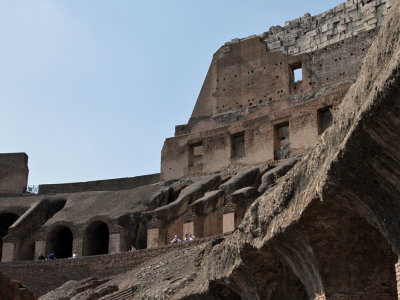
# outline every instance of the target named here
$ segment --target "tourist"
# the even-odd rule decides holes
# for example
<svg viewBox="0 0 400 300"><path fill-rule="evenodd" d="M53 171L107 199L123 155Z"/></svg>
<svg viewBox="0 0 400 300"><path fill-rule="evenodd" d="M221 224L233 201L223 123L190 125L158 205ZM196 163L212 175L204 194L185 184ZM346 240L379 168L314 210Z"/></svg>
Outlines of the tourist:
<svg viewBox="0 0 400 300"><path fill-rule="evenodd" d="M189 232L189 241L191 241L195 239L195 236L190 234Z"/></svg>
<svg viewBox="0 0 400 300"><path fill-rule="evenodd" d="M49 255L48 258L51 260L57 259L56 258L53 250Z"/></svg>
<svg viewBox="0 0 400 300"><path fill-rule="evenodd" d="M189 241L190 236L189 235L191 234L187 233L186 232L184 239L184 241Z"/></svg>
<svg viewBox="0 0 400 300"><path fill-rule="evenodd" d="M136 250L136 249L132 243L130 246L130 247L129 251L132 252Z"/></svg>
<svg viewBox="0 0 400 300"><path fill-rule="evenodd" d="M40 252L38 258L38 260L42 261L40 260L45 260L45 257L42 252Z"/></svg>
<svg viewBox="0 0 400 300"><path fill-rule="evenodd" d="M172 238L171 243L180 243L181 241L176 234L173 239Z"/></svg>
<svg viewBox="0 0 400 300"><path fill-rule="evenodd" d="M77 254L78 254L77 250L74 250L72 256L72 258L77 258Z"/></svg>

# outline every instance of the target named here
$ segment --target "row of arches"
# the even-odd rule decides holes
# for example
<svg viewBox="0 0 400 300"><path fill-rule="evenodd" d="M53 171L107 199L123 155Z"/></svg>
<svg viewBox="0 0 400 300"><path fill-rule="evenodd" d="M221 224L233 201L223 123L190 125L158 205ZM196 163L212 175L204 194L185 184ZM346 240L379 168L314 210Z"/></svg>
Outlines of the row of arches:
<svg viewBox="0 0 400 300"><path fill-rule="evenodd" d="M105 222L97 220L89 224L85 231L83 236L82 255L85 256L107 254L109 251L109 237L110 233L109 228ZM66 258L71 257L74 250L81 250L79 249L73 249L73 242L74 238L72 230L67 225L58 225L51 229L46 238L45 255L54 252L57 258ZM15 241L15 247L13 257L14 260L31 260L35 259L35 241L32 237L22 239L16 238ZM3 254L3 239L7 234L10 227L18 220L19 216L13 213L2 213L0 216L0 261Z"/></svg>
<svg viewBox="0 0 400 300"><path fill-rule="evenodd" d="M84 235L82 253L83 256L107 254L109 247L109 235L110 233L107 224L101 221L93 221L86 229ZM71 257L74 250L73 247L73 234L70 228L64 225L59 225L50 231L46 240L46 253L54 252L55 256L58 258L66 258Z"/></svg>

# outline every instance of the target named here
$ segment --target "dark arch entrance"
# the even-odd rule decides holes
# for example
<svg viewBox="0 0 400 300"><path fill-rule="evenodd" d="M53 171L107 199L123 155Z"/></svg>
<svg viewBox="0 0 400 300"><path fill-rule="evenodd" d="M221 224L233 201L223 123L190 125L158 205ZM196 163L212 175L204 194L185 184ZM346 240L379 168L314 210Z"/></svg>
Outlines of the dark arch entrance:
<svg viewBox="0 0 400 300"><path fill-rule="evenodd" d="M0 214L0 261L2 257L3 240L1 239L7 235L9 227L19 218L19 216L15 214L11 213L4 213Z"/></svg>
<svg viewBox="0 0 400 300"><path fill-rule="evenodd" d="M50 254L50 252L54 251L56 258L67 258L72 256L72 252L73 236L72 231L68 227L64 226L58 226L49 233L46 243L46 255Z"/></svg>
<svg viewBox="0 0 400 300"><path fill-rule="evenodd" d="M109 230L107 225L103 222L99 221L95 221L88 226L85 232L83 243L83 255L85 256L92 255L107 254L109 246Z"/></svg>

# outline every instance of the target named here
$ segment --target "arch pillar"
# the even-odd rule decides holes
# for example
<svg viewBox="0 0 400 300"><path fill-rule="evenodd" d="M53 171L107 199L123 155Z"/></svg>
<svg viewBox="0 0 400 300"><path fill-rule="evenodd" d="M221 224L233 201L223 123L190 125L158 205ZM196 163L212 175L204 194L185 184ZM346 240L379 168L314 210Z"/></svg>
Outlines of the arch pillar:
<svg viewBox="0 0 400 300"><path fill-rule="evenodd" d="M397 263L395 265L396 280L397 290L397 295L399 300L400 300L400 258L399 256Z"/></svg>
<svg viewBox="0 0 400 300"><path fill-rule="evenodd" d="M112 254L119 253L120 247L120 233L110 233L109 236L109 243L108 254Z"/></svg>
<svg viewBox="0 0 400 300"><path fill-rule="evenodd" d="M73 251L77 251L77 254L78 256L82 256L83 254L83 239L82 237L78 237L73 239Z"/></svg>
<svg viewBox="0 0 400 300"><path fill-rule="evenodd" d="M9 262L14 260L14 252L15 246L14 242L4 242L3 245L2 252L2 256L1 261L4 262Z"/></svg>
<svg viewBox="0 0 400 300"><path fill-rule="evenodd" d="M34 259L36 259L38 258L40 253L43 253L41 254L45 255L46 245L46 241L44 240L38 240L40 241L35 241L35 255Z"/></svg>

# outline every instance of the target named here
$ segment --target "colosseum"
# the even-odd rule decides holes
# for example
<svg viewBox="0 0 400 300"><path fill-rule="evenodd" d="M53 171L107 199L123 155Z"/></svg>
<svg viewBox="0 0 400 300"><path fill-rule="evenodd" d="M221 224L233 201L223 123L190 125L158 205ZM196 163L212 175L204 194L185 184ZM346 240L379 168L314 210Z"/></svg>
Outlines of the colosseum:
<svg viewBox="0 0 400 300"><path fill-rule="evenodd" d="M36 193L28 189L28 156L24 153L0 153L0 269L1 299L196 299L302 299L325 300L354 299L399 299L400 273L400 2L387 0L348 0L330 10L315 16L307 14L261 34L233 40L224 44L215 53L191 116L186 124L175 126L175 136L166 139L162 150L160 173L136 177L73 183L40 185ZM181 238L188 234L196 236L195 240L170 243L175 235ZM38 260L40 253L47 257L53 252L56 259Z"/></svg>

